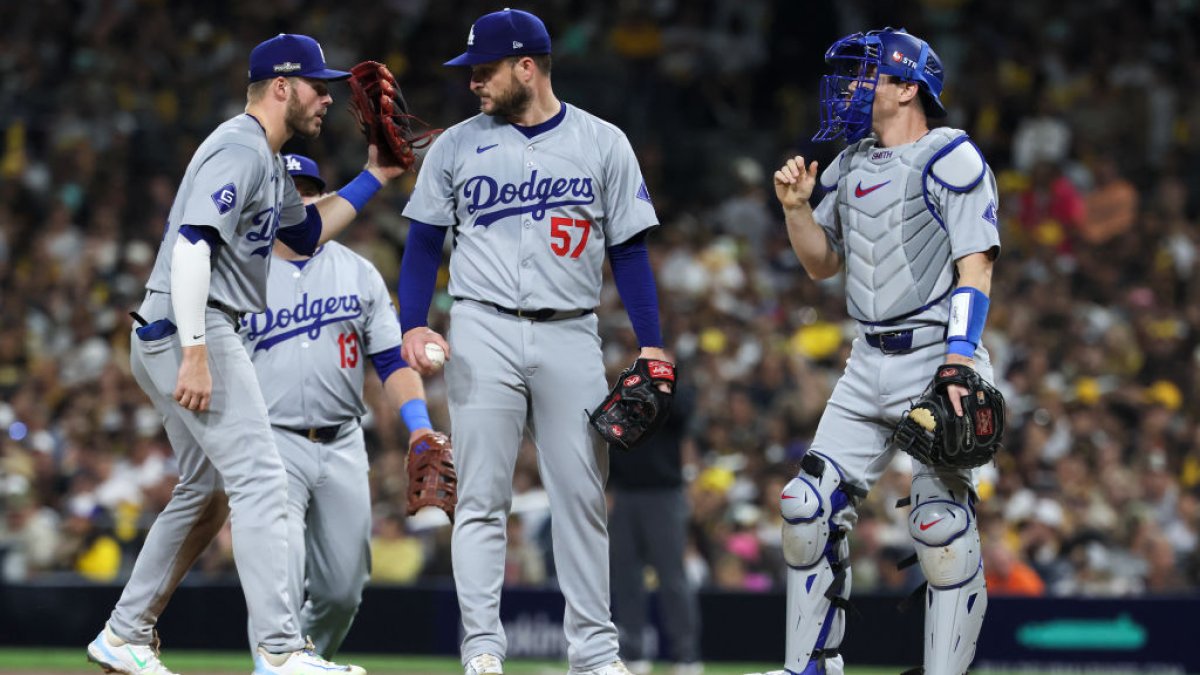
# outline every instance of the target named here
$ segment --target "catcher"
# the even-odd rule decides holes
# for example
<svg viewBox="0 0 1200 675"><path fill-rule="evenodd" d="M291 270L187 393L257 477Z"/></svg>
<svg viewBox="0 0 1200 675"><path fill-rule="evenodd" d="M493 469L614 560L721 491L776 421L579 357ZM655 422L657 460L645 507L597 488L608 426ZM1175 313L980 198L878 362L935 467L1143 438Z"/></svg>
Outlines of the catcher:
<svg viewBox="0 0 1200 675"><path fill-rule="evenodd" d="M319 654L332 656L340 646L355 616L369 574L372 521L367 455L359 419L366 413L363 397L365 362L369 359L382 382L386 401L401 415L410 432L408 510L411 515L424 506L437 506L453 519L456 496L456 478L448 438L432 430L420 377L400 358L401 331L388 289L379 272L366 260L338 242L330 242L310 255L301 255L277 239L267 281L267 309L242 318L239 332L252 359L267 406L272 431L288 474L288 525L289 589L301 634L308 635ZM413 159L410 143L397 143L408 136L405 116L378 114L379 107L399 106L388 97L400 97L386 68L369 61L352 69L353 104L360 120L369 120L368 141L379 148L380 161L408 167ZM313 203L326 189L315 161L293 153L282 158L304 204ZM360 73L367 73L367 84L359 81Z"/></svg>
<svg viewBox="0 0 1200 675"><path fill-rule="evenodd" d="M775 191L784 211L790 243L809 276L821 280L845 272L847 312L859 325L845 372L835 387L798 474L781 493L783 553L788 566L786 671L793 673L843 673L841 643L850 584L848 534L856 522L856 505L883 473L898 448L913 454L914 464L908 526L928 585L922 603L925 607L924 674L962 675L972 662L987 603L979 535L975 517L972 468L989 461L1000 446L1004 420L1003 398L988 384L993 372L982 338L990 302L992 268L1000 250L995 179L983 156L964 131L929 124L947 113L941 102L944 70L930 44L902 30L885 29L849 35L833 44L825 54L832 73L822 81L821 126L813 140L845 140L849 145L822 171L802 157L793 157L774 174ZM815 208L808 202L819 179L826 195Z"/></svg>

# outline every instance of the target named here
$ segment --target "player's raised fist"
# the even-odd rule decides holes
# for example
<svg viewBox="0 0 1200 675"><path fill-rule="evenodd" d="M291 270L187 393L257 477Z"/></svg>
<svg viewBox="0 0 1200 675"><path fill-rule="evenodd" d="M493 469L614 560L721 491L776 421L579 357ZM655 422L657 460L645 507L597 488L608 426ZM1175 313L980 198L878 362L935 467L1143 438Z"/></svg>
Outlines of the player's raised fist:
<svg viewBox="0 0 1200 675"><path fill-rule="evenodd" d="M788 160L774 175L774 183L776 195L785 211L800 208L806 206L815 186L817 175L817 162L813 161L806 166L803 156L797 156Z"/></svg>

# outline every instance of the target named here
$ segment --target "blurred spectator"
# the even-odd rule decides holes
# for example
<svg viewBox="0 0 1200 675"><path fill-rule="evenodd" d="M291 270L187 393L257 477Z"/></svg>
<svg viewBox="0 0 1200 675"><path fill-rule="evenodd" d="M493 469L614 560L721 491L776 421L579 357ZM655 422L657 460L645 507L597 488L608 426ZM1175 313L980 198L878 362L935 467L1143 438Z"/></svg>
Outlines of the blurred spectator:
<svg viewBox="0 0 1200 675"><path fill-rule="evenodd" d="M400 584L408 584L414 582L420 574L425 563L423 546L420 541L408 535L405 525L405 518L397 511L388 511L378 517L371 543L371 580L377 582Z"/></svg>
<svg viewBox="0 0 1200 675"><path fill-rule="evenodd" d="M984 566L989 595L1040 596L1045 593L1045 585L1032 567L1025 563L1002 541L990 541L983 544Z"/></svg>
<svg viewBox="0 0 1200 675"><path fill-rule="evenodd" d="M1110 155L1102 155L1097 159L1093 172L1093 187L1086 197L1086 215L1079 229L1081 239L1087 244L1094 246L1103 246L1131 230L1137 215L1138 195L1134 185L1120 175L1115 158Z"/></svg>

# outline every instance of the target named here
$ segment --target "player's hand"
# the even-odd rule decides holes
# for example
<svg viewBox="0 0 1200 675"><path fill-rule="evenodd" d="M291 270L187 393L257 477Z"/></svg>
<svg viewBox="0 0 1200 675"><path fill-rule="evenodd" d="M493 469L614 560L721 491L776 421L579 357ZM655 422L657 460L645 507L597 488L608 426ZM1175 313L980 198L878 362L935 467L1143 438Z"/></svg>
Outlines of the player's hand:
<svg viewBox="0 0 1200 675"><path fill-rule="evenodd" d="M364 168L370 172L383 184L402 175L406 171L403 167L397 166L381 166L378 159L378 147L374 144L368 144L368 157L367 162Z"/></svg>
<svg viewBox="0 0 1200 675"><path fill-rule="evenodd" d="M664 349L660 347L642 347L637 358L643 358L648 359L665 361L673 363L673 359L669 357ZM664 382L659 382L656 386L661 391L668 393L672 393L672 387L668 384Z"/></svg>
<svg viewBox="0 0 1200 675"><path fill-rule="evenodd" d="M451 357L450 348L443 336L426 326L411 329L404 334L402 345L402 357L411 367L423 376L430 376L437 372L438 367L431 362L426 354L425 345L431 342L439 345L445 353L447 362Z"/></svg>
<svg viewBox="0 0 1200 675"><path fill-rule="evenodd" d="M963 386L955 384L948 384L946 391L947 395L957 416L963 417L962 398L969 394L969 390ZM950 353L945 355L945 363L964 365L974 369L974 359L958 354Z"/></svg>
<svg viewBox="0 0 1200 675"><path fill-rule="evenodd" d="M207 359L207 349L205 345L194 345L184 348L173 397L180 405L189 410L200 412L208 410L211 401L212 381Z"/></svg>
<svg viewBox="0 0 1200 675"><path fill-rule="evenodd" d="M797 156L788 160L774 175L774 184L776 195L785 211L790 211L808 206L817 178L817 161L812 161L806 168L804 157Z"/></svg>

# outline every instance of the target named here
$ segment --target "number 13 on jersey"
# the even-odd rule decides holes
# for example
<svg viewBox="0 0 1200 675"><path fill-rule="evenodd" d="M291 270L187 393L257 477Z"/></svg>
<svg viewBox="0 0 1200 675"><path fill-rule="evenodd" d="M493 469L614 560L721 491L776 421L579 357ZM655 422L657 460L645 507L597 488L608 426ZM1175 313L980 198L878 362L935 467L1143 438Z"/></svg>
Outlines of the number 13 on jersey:
<svg viewBox="0 0 1200 675"><path fill-rule="evenodd" d="M568 256L573 259L579 258L586 246L590 235L591 221L561 217L551 217L551 249L559 258Z"/></svg>

